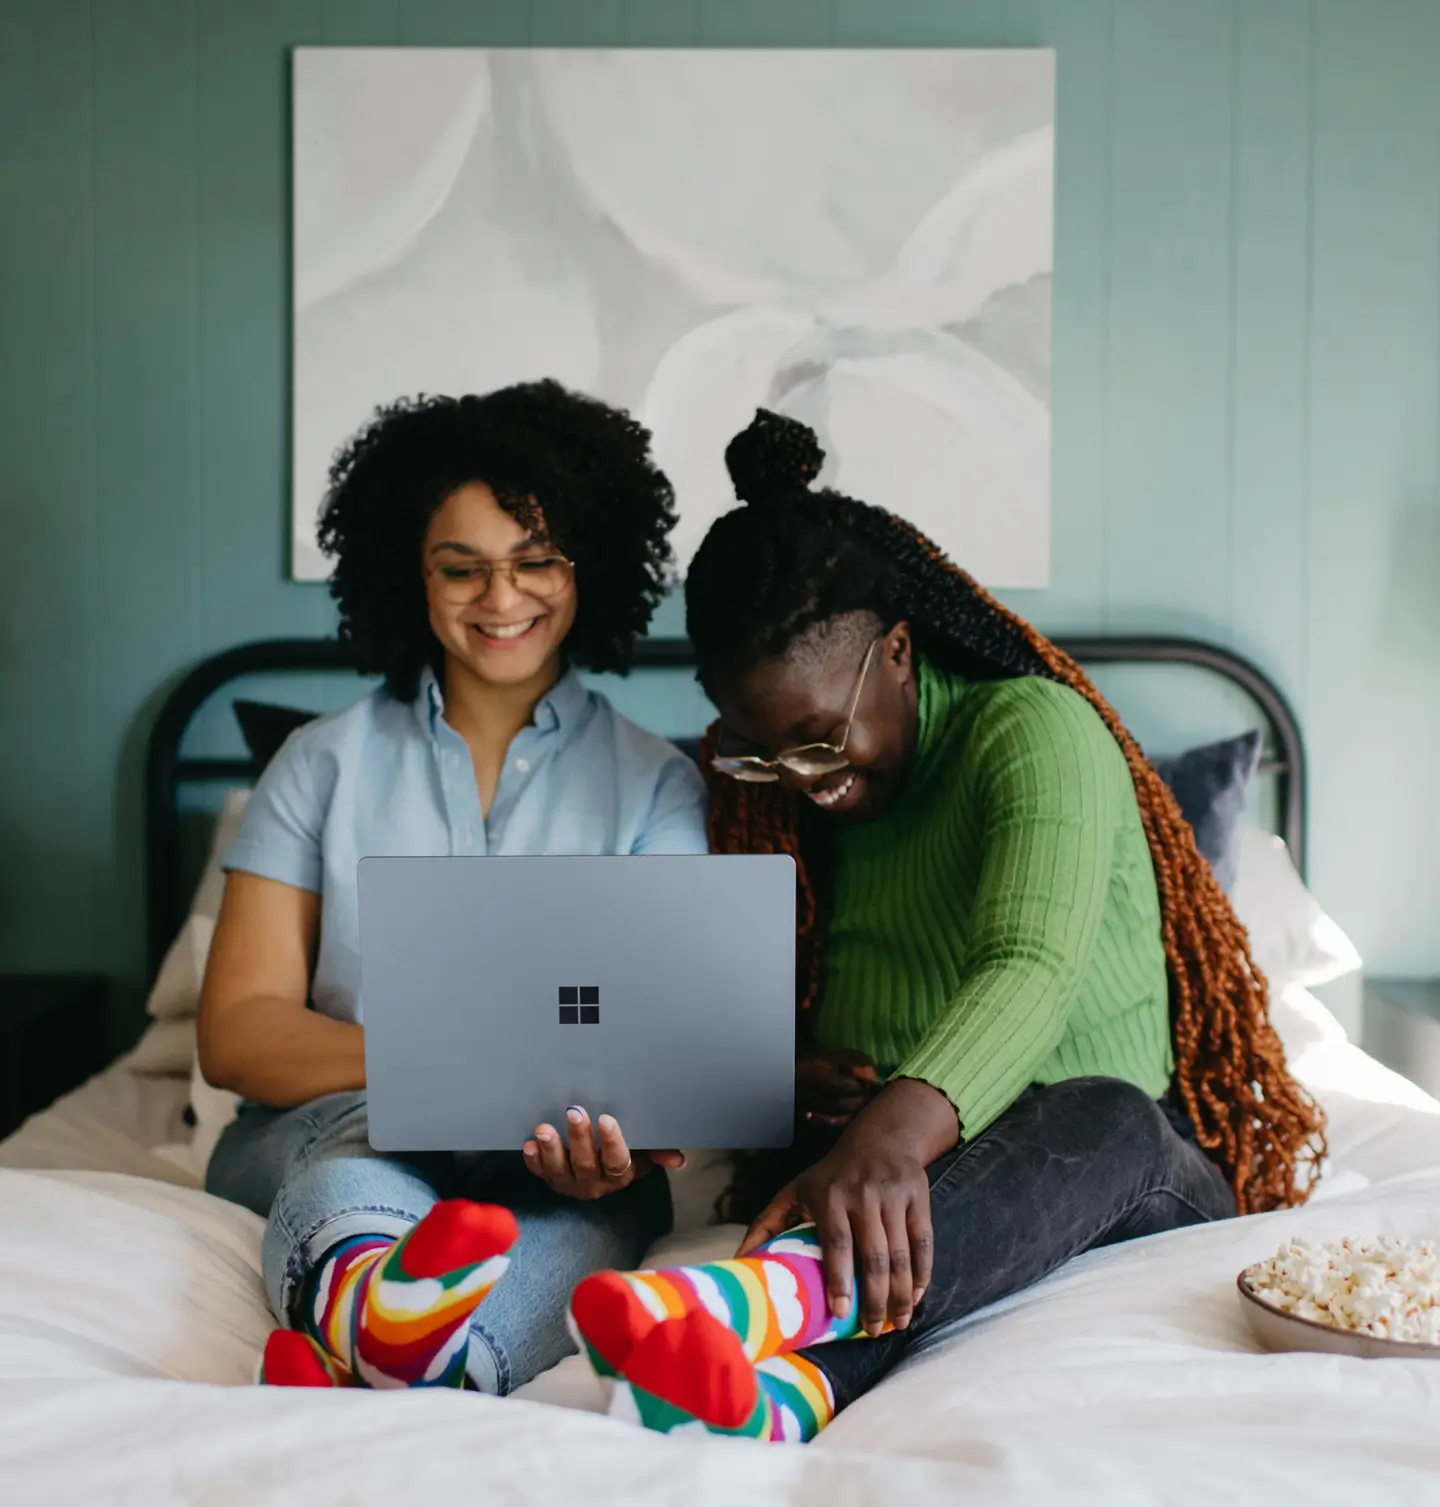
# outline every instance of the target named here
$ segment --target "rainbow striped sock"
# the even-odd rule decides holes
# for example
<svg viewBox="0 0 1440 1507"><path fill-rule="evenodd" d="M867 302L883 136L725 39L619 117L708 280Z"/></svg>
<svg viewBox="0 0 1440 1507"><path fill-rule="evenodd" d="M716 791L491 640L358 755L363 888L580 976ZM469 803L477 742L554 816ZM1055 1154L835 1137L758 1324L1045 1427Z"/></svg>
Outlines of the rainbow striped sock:
<svg viewBox="0 0 1440 1507"><path fill-rule="evenodd" d="M775 1238L749 1257L660 1271L602 1272L585 1279L575 1290L570 1308L571 1326L599 1376L618 1375L630 1350L657 1323L702 1309L737 1335L748 1359L754 1362L826 1342L854 1337L861 1332L857 1303L843 1319L830 1314L824 1291L822 1253L813 1225L804 1225Z"/></svg>
<svg viewBox="0 0 1440 1507"><path fill-rule="evenodd" d="M419 1386L459 1386L463 1381L471 1315L506 1270L519 1233L513 1215L504 1208L451 1199L436 1205L411 1231L397 1241L365 1235L343 1242L327 1254L315 1276L312 1301L302 1310L303 1327L332 1361L339 1383L380 1389ZM266 1380L286 1384L275 1373L267 1353Z"/></svg>
<svg viewBox="0 0 1440 1507"><path fill-rule="evenodd" d="M758 1364L755 1369L761 1387L767 1395L772 1413L770 1438L778 1442L797 1443L810 1442L833 1418L835 1413L834 1394L829 1380L815 1364L799 1353L773 1357Z"/></svg>
<svg viewBox="0 0 1440 1507"><path fill-rule="evenodd" d="M269 1336L254 1378L258 1384L317 1388L333 1388L342 1384L335 1364L319 1343L307 1333L277 1328Z"/></svg>
<svg viewBox="0 0 1440 1507"><path fill-rule="evenodd" d="M810 1360L800 1354L773 1356L757 1365L746 1358L738 1336L702 1309L658 1323L640 1340L627 1360L624 1373L614 1379L609 1413L657 1432L695 1431L787 1443L809 1442L834 1416L834 1395L827 1378Z"/></svg>
<svg viewBox="0 0 1440 1507"><path fill-rule="evenodd" d="M791 1440L812 1438L834 1416L833 1394L822 1372L794 1351L863 1334L856 1303L843 1319L831 1315L825 1298L821 1249L812 1224L780 1235L746 1258L661 1271L597 1273L577 1286L569 1309L572 1332L611 1396L611 1412L665 1432L694 1422L714 1432Z"/></svg>

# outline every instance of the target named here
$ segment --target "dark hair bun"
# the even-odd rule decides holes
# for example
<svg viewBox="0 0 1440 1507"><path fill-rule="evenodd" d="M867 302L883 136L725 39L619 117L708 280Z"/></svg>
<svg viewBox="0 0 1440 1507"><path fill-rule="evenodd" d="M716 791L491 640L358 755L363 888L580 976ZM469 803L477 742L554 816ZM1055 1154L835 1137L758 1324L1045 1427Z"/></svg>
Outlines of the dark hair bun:
<svg viewBox="0 0 1440 1507"><path fill-rule="evenodd" d="M813 431L802 423L761 408L749 426L730 441L724 457L737 496L745 503L762 504L784 501L806 491L818 475L825 457Z"/></svg>

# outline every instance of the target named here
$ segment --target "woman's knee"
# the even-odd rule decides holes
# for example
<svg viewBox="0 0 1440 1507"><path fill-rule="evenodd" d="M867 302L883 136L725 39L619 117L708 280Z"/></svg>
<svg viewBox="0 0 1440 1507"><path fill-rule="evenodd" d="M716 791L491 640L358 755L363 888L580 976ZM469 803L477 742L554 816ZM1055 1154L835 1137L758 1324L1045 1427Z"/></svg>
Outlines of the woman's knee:
<svg viewBox="0 0 1440 1507"><path fill-rule="evenodd" d="M364 1236L398 1239L423 1218L441 1197L440 1191L411 1167L379 1156L349 1157L332 1147L328 1154L311 1159L294 1168L281 1185L270 1210L262 1243L262 1266L266 1289L276 1314L288 1321L307 1275L341 1242Z"/></svg>
<svg viewBox="0 0 1440 1507"><path fill-rule="evenodd" d="M1121 1136L1136 1143L1137 1148L1158 1146L1175 1134L1160 1105L1138 1086L1127 1080L1102 1076L1088 1076L1065 1080L1044 1091L1050 1103L1068 1115L1073 1115L1108 1140Z"/></svg>
<svg viewBox="0 0 1440 1507"><path fill-rule="evenodd" d="M1160 1205L1177 1211L1153 1227L1157 1229L1224 1218L1235 1214L1234 1196L1220 1170L1193 1140L1185 1138L1172 1123L1163 1106L1135 1084L1114 1078L1093 1077L1073 1080L1056 1088L1068 1088L1071 1103L1091 1119L1102 1139L1124 1158Z"/></svg>

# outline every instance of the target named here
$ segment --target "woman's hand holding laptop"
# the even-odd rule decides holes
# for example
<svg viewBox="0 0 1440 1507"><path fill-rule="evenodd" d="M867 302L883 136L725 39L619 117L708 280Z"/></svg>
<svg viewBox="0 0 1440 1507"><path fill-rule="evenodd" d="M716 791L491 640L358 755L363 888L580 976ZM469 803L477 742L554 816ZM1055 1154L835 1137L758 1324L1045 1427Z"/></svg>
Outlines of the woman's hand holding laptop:
<svg viewBox="0 0 1440 1507"><path fill-rule="evenodd" d="M574 1105L567 1110L568 1151L564 1137L549 1123L538 1126L533 1140L526 1142L522 1150L527 1168L558 1194L579 1199L596 1199L625 1188L656 1166L678 1171L685 1163L685 1155L677 1149L630 1152L618 1123L610 1115L601 1115L593 1129L588 1112Z"/></svg>

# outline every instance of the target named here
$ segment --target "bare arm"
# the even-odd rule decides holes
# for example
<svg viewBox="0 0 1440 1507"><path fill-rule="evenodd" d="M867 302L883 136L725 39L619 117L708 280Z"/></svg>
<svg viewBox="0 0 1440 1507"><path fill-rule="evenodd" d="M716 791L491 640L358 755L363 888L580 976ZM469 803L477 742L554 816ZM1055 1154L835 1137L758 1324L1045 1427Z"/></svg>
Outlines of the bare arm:
<svg viewBox="0 0 1440 1507"><path fill-rule="evenodd" d="M306 1008L319 924L320 896L303 889L243 872L231 872L228 879L207 965L198 1018L198 1047L201 1070L208 1083L276 1108L289 1108L328 1093L365 1087L363 1028L330 1019Z"/></svg>

